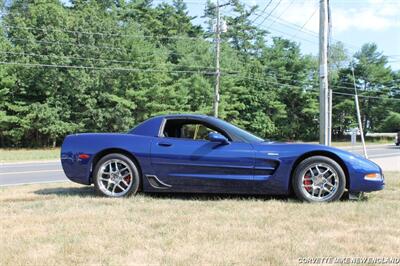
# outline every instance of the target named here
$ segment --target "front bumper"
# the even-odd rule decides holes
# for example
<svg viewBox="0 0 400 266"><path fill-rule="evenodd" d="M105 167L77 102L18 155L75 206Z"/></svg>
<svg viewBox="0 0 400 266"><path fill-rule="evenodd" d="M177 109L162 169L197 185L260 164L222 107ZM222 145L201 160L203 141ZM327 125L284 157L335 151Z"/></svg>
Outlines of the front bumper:
<svg viewBox="0 0 400 266"><path fill-rule="evenodd" d="M354 156L351 161L348 165L350 178L349 183L350 181L349 188L349 192L353 193L362 192L367 192L378 191L384 189L385 185L385 181L383 173L381 168L376 164L370 160L359 157ZM369 178L370 174L375 174L380 175L380 178Z"/></svg>

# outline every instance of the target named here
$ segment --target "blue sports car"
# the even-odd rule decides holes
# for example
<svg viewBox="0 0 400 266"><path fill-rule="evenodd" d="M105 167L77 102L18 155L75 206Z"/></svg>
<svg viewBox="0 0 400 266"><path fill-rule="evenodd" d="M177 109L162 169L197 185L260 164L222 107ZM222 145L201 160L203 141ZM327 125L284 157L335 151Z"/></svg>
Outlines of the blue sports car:
<svg viewBox="0 0 400 266"><path fill-rule="evenodd" d="M294 193L301 201L316 202L328 202L340 199L346 189L351 194L380 190L384 188L384 179L381 168L374 163L355 154L331 147L319 145L282 143L267 141L220 119L203 115L189 115L182 114L159 116L151 118L124 134L111 133L99 134L95 133L70 135L65 138L61 151L62 166L67 177L72 181L87 185L94 184L96 190L99 194L110 197L122 197L136 194L140 190L147 192L231 193L277 195L287 195Z"/></svg>

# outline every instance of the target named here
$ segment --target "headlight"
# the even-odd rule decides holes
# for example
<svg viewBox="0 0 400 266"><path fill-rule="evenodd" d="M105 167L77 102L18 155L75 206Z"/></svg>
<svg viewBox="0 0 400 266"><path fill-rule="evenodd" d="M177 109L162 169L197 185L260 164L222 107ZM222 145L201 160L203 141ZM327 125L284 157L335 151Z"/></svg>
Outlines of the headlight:
<svg viewBox="0 0 400 266"><path fill-rule="evenodd" d="M366 180L382 180L383 178L383 176L379 173L371 173L364 176L365 181Z"/></svg>

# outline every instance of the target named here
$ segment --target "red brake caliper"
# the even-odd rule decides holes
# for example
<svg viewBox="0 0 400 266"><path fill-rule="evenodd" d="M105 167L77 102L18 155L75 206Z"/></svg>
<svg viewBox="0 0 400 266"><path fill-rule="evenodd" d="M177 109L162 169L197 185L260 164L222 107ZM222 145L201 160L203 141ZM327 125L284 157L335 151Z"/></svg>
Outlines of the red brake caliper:
<svg viewBox="0 0 400 266"><path fill-rule="evenodd" d="M308 186L304 188L308 191L311 191L312 188L307 185L312 185L312 182L309 175L305 175L304 178L303 184L306 186Z"/></svg>
<svg viewBox="0 0 400 266"><path fill-rule="evenodd" d="M131 177L129 174L128 176L124 177L124 179L128 185L130 183Z"/></svg>

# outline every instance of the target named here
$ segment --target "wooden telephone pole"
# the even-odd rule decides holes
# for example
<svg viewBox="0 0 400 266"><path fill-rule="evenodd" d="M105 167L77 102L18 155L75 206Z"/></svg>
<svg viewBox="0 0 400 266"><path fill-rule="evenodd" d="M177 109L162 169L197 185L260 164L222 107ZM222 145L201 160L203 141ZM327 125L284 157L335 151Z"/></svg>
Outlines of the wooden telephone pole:
<svg viewBox="0 0 400 266"><path fill-rule="evenodd" d="M218 117L218 112L220 97L219 91L220 89L220 75L221 77L220 68L220 47L221 37L220 39L221 33L222 33L227 31L227 27L224 21L222 20L221 19L220 8L226 6L230 5L230 1L224 4L219 5L219 0L216 0L216 7L215 5L217 16L215 30L215 35L216 53L215 64L216 68L215 75L216 76L214 92L213 113L215 117Z"/></svg>
<svg viewBox="0 0 400 266"><path fill-rule="evenodd" d="M320 108L320 116L319 120L320 128L320 144L326 145L330 145L330 132L331 128L330 123L330 104L328 82L328 62L329 20L329 0L320 0L320 13L319 36L319 74L320 92L319 96Z"/></svg>
<svg viewBox="0 0 400 266"><path fill-rule="evenodd" d="M220 28L220 9L219 0L217 0L216 10L217 14L216 24L215 31L216 54L216 73L215 71L216 78L214 92L214 97L213 112L215 117L218 117L218 112L220 97L219 93L220 79L220 33L221 35Z"/></svg>

